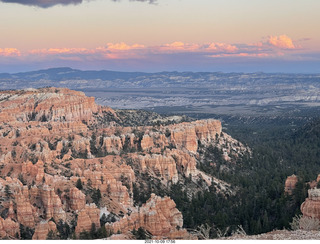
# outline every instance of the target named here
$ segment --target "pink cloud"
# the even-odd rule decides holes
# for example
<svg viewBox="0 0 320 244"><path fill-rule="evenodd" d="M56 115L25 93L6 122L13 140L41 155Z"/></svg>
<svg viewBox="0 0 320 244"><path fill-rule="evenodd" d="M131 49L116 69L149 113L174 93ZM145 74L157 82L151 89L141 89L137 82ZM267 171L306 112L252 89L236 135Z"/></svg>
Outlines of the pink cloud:
<svg viewBox="0 0 320 244"><path fill-rule="evenodd" d="M20 59L25 60L36 60L40 61L51 60L65 60L81 62L116 60L150 60L165 59L167 55L174 55L187 54L198 59L200 58L239 57L253 57L260 58L285 56L288 49L298 49L298 45L293 43L291 39L284 35L279 36L270 36L267 41L248 44L233 44L217 42L203 43L185 43L180 41L154 46L147 46L140 44L129 44L124 42L114 43L108 43L104 46L93 48L72 48L68 47L62 48L54 48L36 49L20 53L19 49L11 48L0 49L0 56L5 58L11 56L21 56Z"/></svg>
<svg viewBox="0 0 320 244"><path fill-rule="evenodd" d="M270 36L268 40L268 43L276 47L283 49L294 49L296 48L291 38L285 35L282 35L278 36Z"/></svg>
<svg viewBox="0 0 320 244"><path fill-rule="evenodd" d="M238 48L236 46L225 43L211 43L206 50L209 51L226 52L233 52L238 51Z"/></svg>
<svg viewBox="0 0 320 244"><path fill-rule="evenodd" d="M200 46L197 44L193 44L185 43L178 41L175 42L161 45L162 46L156 46L150 47L148 48L154 52L171 52L169 53L176 52L191 52L198 51L198 50Z"/></svg>
<svg viewBox="0 0 320 244"><path fill-rule="evenodd" d="M14 48L3 48L5 49L0 48L0 56L10 57L13 56L21 56L21 53L18 49Z"/></svg>
<svg viewBox="0 0 320 244"><path fill-rule="evenodd" d="M130 45L127 44L123 42L120 43L107 43L107 45L106 49L111 50L121 51L125 51L135 49L142 49L146 46L138 44Z"/></svg>
<svg viewBox="0 0 320 244"><path fill-rule="evenodd" d="M34 54L49 55L66 54L83 54L94 53L93 50L88 49L84 48L51 48L47 49L37 49L29 51L30 54Z"/></svg>
<svg viewBox="0 0 320 244"><path fill-rule="evenodd" d="M267 53L247 53L241 52L243 53L230 53L220 54L208 55L208 57L216 58L225 57L266 57L275 56Z"/></svg>

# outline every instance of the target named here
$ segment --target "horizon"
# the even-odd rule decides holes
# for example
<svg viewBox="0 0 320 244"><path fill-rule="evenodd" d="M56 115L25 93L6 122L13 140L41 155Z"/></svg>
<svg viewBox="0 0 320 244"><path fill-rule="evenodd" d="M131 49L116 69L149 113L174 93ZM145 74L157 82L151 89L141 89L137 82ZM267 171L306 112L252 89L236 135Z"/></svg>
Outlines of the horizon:
<svg viewBox="0 0 320 244"><path fill-rule="evenodd" d="M320 18L317 11L320 7L320 1L310 0L306 3L298 0L282 0L275 3L265 0L253 1L217 0L185 0L181 1L175 0L60 0L0 0L0 16L3 24L0 28L2 35L0 42L0 73L12 73L64 66L87 70L120 70L126 72L160 72L164 70L181 72L187 70L194 72L241 72L250 73L255 72L278 73L320 73L320 35L317 31Z"/></svg>
<svg viewBox="0 0 320 244"><path fill-rule="evenodd" d="M256 74L260 73L267 74L285 74L300 75L298 74L306 75L310 74L311 75L320 75L320 71L312 73L313 72L273 72L255 71L251 72L233 71L218 71L220 70L214 71L194 71L186 70L182 71L172 70L173 71L167 70L157 71L153 72L149 71L138 71L140 70L132 71L113 70L107 69L87 69L75 68L66 66L62 67L64 66L58 67L52 67L35 69L22 71L10 72L0 72L0 74L7 74L11 75L28 73L32 72L36 72L52 70L63 69L68 69L76 71L87 72L87 71L94 72L99 72L104 71L108 72L129 73L143 73L147 74L164 73L218 73L229 74L233 73L242 74Z"/></svg>

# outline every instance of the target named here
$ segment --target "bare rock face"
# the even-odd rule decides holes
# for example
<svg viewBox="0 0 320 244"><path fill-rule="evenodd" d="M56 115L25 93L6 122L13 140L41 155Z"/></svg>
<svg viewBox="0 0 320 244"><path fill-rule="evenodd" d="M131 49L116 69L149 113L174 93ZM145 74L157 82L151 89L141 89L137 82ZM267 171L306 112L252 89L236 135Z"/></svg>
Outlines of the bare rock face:
<svg viewBox="0 0 320 244"><path fill-rule="evenodd" d="M316 218L320 220L320 189L313 188L315 189L309 189L308 192L308 198L302 204L300 209L303 214L304 217L311 217Z"/></svg>
<svg viewBox="0 0 320 244"><path fill-rule="evenodd" d="M198 146L198 139L201 143L205 144L209 143L215 140L216 136L219 136L222 131L221 121L210 119L212 120L198 121L187 123L183 123L175 125L169 126L168 127L171 132L171 140L174 145L178 148L184 148L191 152L196 153Z"/></svg>
<svg viewBox="0 0 320 244"><path fill-rule="evenodd" d="M121 138L117 136L113 136L109 137L104 137L103 140L103 148L109 153L113 152L115 153L119 153L122 148L123 147Z"/></svg>
<svg viewBox="0 0 320 244"><path fill-rule="evenodd" d="M150 170L157 176L161 176L167 181L171 180L174 184L178 182L178 174L175 160L170 156L166 156L157 154L153 154L153 155L140 156L139 158L140 166L142 170L143 171Z"/></svg>
<svg viewBox="0 0 320 244"><path fill-rule="evenodd" d="M290 195L291 195L293 191L295 188L296 184L298 181L298 177L295 175L294 175L287 177L287 178L285 182L285 192Z"/></svg>
<svg viewBox="0 0 320 244"><path fill-rule="evenodd" d="M176 207L174 201L167 197L163 198L159 197L154 194L152 194L149 200L140 208L138 212L133 213L129 216L125 216L124 218L117 222L111 224L107 223L106 225L106 229L112 231L116 234L119 230L121 233L125 233L141 227L148 231L156 238L164 238L172 236L174 234L178 238L180 232L180 235L184 235L187 233L182 230L183 220L182 215Z"/></svg>
<svg viewBox="0 0 320 244"><path fill-rule="evenodd" d="M60 199L58 195L55 194L54 190L46 185L41 190L41 198L45 211L46 215L46 219L54 218L54 219L57 223L61 218L64 222L66 218L66 214L65 212L62 208L62 204Z"/></svg>
<svg viewBox="0 0 320 244"><path fill-rule="evenodd" d="M24 122L32 120L35 121L75 121L90 120L92 116L92 113L97 112L97 106L94 102L94 98L90 97L86 97L84 93L70 90L65 88L45 88L37 90L24 90L19 93L15 91L5 91L0 93L0 97L6 97L0 104L1 113L0 116L0 122L6 122L19 121Z"/></svg>
<svg viewBox="0 0 320 244"><path fill-rule="evenodd" d="M15 222L10 218L8 218L4 219L0 217L0 238L4 238L7 237L15 238L17 234L18 236L20 235L19 224L20 223Z"/></svg>
<svg viewBox="0 0 320 244"><path fill-rule="evenodd" d="M89 232L91 228L93 223L94 223L97 229L100 228L100 211L96 206L95 204L89 204L91 205L86 205L85 208L80 211L78 215L77 225L75 231L78 235L79 234L84 231L88 231Z"/></svg>
<svg viewBox="0 0 320 244"><path fill-rule="evenodd" d="M31 205L29 198L29 196L28 189L24 188L23 191L16 195L15 196L16 208L17 214L17 218L18 222L25 226L32 228L35 227L36 222L38 215L35 207Z"/></svg>
<svg viewBox="0 0 320 244"><path fill-rule="evenodd" d="M85 194L84 194L77 188L75 187L71 189L69 194L70 196L70 208L73 210L82 210L85 206L86 205Z"/></svg>
<svg viewBox="0 0 320 244"><path fill-rule="evenodd" d="M141 141L141 146L142 150L146 150L153 147L154 146L154 142L152 137L148 135L144 135Z"/></svg>
<svg viewBox="0 0 320 244"><path fill-rule="evenodd" d="M51 231L55 232L57 231L56 224L54 222L50 221L48 222L41 222L36 226L34 234L32 237L33 240L46 240L47 237L49 232Z"/></svg>
<svg viewBox="0 0 320 244"><path fill-rule="evenodd" d="M8 218L15 219L16 218L13 207L13 203L14 202L10 201L8 211Z"/></svg>

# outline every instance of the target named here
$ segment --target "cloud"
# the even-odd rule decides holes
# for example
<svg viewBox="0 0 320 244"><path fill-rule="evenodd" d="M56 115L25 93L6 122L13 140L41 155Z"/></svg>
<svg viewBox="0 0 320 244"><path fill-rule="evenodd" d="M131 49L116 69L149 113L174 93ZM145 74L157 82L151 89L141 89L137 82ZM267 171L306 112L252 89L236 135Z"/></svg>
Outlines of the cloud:
<svg viewBox="0 0 320 244"><path fill-rule="evenodd" d="M268 40L268 43L276 47L283 49L295 49L296 47L293 43L292 39L285 35L281 35L279 36L270 36Z"/></svg>
<svg viewBox="0 0 320 244"><path fill-rule="evenodd" d="M208 57L214 58L231 57L254 57L258 58L265 57L263 58L268 57L272 56L271 55L267 53L237 53L233 54L218 54L208 55Z"/></svg>
<svg viewBox="0 0 320 244"><path fill-rule="evenodd" d="M137 44L131 45L131 46L123 42L119 43L107 43L107 45L106 49L111 50L122 51L126 51L134 49L140 49L146 47L143 45Z"/></svg>
<svg viewBox="0 0 320 244"><path fill-rule="evenodd" d="M158 46L152 46L148 48L154 53L167 53L184 52L191 52L199 50L199 45L197 44L191 44L185 43L178 41L170 43L169 43Z"/></svg>
<svg viewBox="0 0 320 244"><path fill-rule="evenodd" d="M83 0L0 0L1 2L8 3L15 3L32 6L35 6L43 8L48 8L56 5L60 5L79 4L83 2Z"/></svg>
<svg viewBox="0 0 320 244"><path fill-rule="evenodd" d="M86 48L59 48L37 49L31 50L25 55L28 56L39 57L43 58L50 57L54 57L65 60L77 60L82 58L83 60L102 59L125 59L137 57L135 58L141 58L141 54L139 54L146 46L137 44L129 45L123 42L119 43L107 43L107 45L103 47L99 47L90 49Z"/></svg>
<svg viewBox="0 0 320 244"><path fill-rule="evenodd" d="M92 53L92 51L88 49L84 48L50 48L48 49L37 49L29 51L30 54L50 55L61 54L83 54Z"/></svg>
<svg viewBox="0 0 320 244"><path fill-rule="evenodd" d="M220 52L233 52L238 51L238 48L234 45L232 45L224 43L212 43L205 49L209 51Z"/></svg>
<svg viewBox="0 0 320 244"><path fill-rule="evenodd" d="M47 8L52 7L56 5L69 5L74 4L72 5L80 4L85 1L83 0L0 0L0 2L7 3L14 3L31 6L34 6L42 8ZM129 0L132 1L147 2L151 4L153 4L157 2L157 0ZM111 0L115 2L119 2L122 0ZM88 1L90 0L86 0Z"/></svg>
<svg viewBox="0 0 320 244"><path fill-rule="evenodd" d="M106 43L105 45L91 48L85 47L81 48L69 47L53 47L49 48L28 50L20 52L17 48L0 48L0 70L2 65L14 65L18 64L22 67L30 65L43 65L45 64L76 67L73 65L91 68L104 67L119 69L127 68L133 70L138 70L142 67L146 69L155 67L163 69L174 69L184 64L185 69L192 70L196 64L202 69L213 67L219 67L216 65L225 64L232 65L238 63L244 66L248 63L259 63L283 60L288 62L306 59L306 57L298 56L302 51L297 43L293 43L289 37L285 36L276 36L254 43L236 43L236 44L217 42L197 43L189 43L178 41L156 45L144 45L137 43L127 43L123 42L113 43ZM199 65L204 63L204 66Z"/></svg>
<svg viewBox="0 0 320 244"><path fill-rule="evenodd" d="M12 57L21 56L21 52L18 49L14 48L3 48L5 49L0 48L0 56L8 57Z"/></svg>
<svg viewBox="0 0 320 244"><path fill-rule="evenodd" d="M146 59L150 60L160 58L165 58L170 56L168 55L178 55L181 57L186 54L195 57L211 58L230 57L253 57L260 58L280 56L278 48L270 48L270 43L248 44L233 44L214 42L201 44L193 43L186 43L180 41L154 46L147 46L139 44L128 44L124 42L114 43L107 43L105 46L93 48L59 48L37 49L29 51L27 54L22 55L36 58L38 57L42 59L49 58L68 59L72 60L73 59L94 60L112 60L119 59L117 60L134 59Z"/></svg>

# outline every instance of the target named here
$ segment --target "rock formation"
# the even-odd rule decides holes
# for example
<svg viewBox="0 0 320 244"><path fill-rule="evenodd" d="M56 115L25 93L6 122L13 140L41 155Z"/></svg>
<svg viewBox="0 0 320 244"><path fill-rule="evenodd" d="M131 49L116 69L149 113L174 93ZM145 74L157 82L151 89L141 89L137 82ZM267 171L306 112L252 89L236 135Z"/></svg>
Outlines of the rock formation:
<svg viewBox="0 0 320 244"><path fill-rule="evenodd" d="M5 97L0 104L1 113L0 116L0 121L1 123L17 121L21 122L34 121L62 121L60 122L69 121L75 121L90 120L92 117L92 113L97 112L97 106L94 102L94 98L86 97L84 93L70 90L65 88L45 88L37 90L33 89L20 91L18 95L16 91L9 91L1 92L0 94L1 98Z"/></svg>
<svg viewBox="0 0 320 244"><path fill-rule="evenodd" d="M47 239L48 235L49 232L52 231L54 235L55 234L57 230L56 225L54 222L50 221L49 222L45 221L46 222L41 222L36 226L34 234L32 237L33 240L43 240Z"/></svg>
<svg viewBox="0 0 320 244"><path fill-rule="evenodd" d="M70 208L77 211L81 210L85 207L86 203L85 198L85 194L83 194L80 190L75 187L70 190Z"/></svg>
<svg viewBox="0 0 320 244"><path fill-rule="evenodd" d="M301 208L301 212L302 212L304 217L311 217L316 218L320 220L320 189L319 189L313 188L315 189L309 189L308 192L308 198L302 203Z"/></svg>
<svg viewBox="0 0 320 244"><path fill-rule="evenodd" d="M295 188L297 181L298 183L298 178L297 176L293 174L292 176L287 177L286 181L285 182L285 192L290 195L291 195L293 191Z"/></svg>
<svg viewBox="0 0 320 244"><path fill-rule="evenodd" d="M0 217L0 238L4 238L6 237L11 238L15 238L20 235L19 227L19 223L15 222L10 218L8 218L4 219Z"/></svg>
<svg viewBox="0 0 320 244"><path fill-rule="evenodd" d="M175 235L176 239L181 238L187 234L185 230L182 230L183 220L182 214L177 210L174 201L167 197L163 198L159 197L154 194L152 194L150 198L137 212L133 213L130 216L126 216L119 221L111 224L107 223L105 228L116 234L119 230L121 233L125 233L134 229L136 230L141 227L149 232L156 238L169 238Z"/></svg>
<svg viewBox="0 0 320 244"><path fill-rule="evenodd" d="M60 219L64 221L66 220L66 214L64 210L62 208L62 204L60 198L55 194L54 190L49 187L50 186L45 185L41 190L40 194L42 203L45 210L46 217L45 217L47 220L53 218L57 223Z"/></svg>
<svg viewBox="0 0 320 244"><path fill-rule="evenodd" d="M43 88L17 91L0 91L0 98L0 188L1 206L7 214L5 219L0 219L0 236L14 238L19 234L19 224L35 230L34 239L45 239L48 233L57 230L52 220L57 223L61 220L74 227L76 222L75 232L78 236L83 231L90 231L93 222L98 230L100 226L100 208L105 208L115 216L118 222L108 226L109 230L125 232L143 227L157 238L191 238L182 228L182 215L175 207L175 203L167 197L161 198L153 195L145 205L139 209L134 203L137 189L144 191L147 186L145 179L155 182L152 189L168 189L172 183L178 183L188 179L196 183L201 180L203 187L198 185L196 191L202 191L215 183L217 191L228 192L229 187L227 183L206 174L197 168L201 161L199 150L206 147L213 146L224 152L225 159L230 160L250 151L248 148L228 135L222 132L221 122L214 119L155 126L148 126L141 124L130 127L123 127L118 123L129 118L122 117L110 108L95 105L94 98L87 97L81 92L60 88ZM75 186L80 179L81 184L78 190ZM131 111L131 116L135 116L136 111Z"/></svg>
<svg viewBox="0 0 320 244"><path fill-rule="evenodd" d="M86 205L85 208L80 211L78 216L76 229L75 230L76 233L79 234L84 231L90 232L89 231L91 230L92 224L95 224L95 227L98 228L100 227L100 218L99 213L100 215L100 210L97 208L95 204L89 204L91 205Z"/></svg>
<svg viewBox="0 0 320 244"><path fill-rule="evenodd" d="M16 208L17 214L17 218L18 222L25 226L32 228L35 226L38 215L35 207L31 205L29 198L28 190L26 189L25 189L20 193L16 195L15 196Z"/></svg>

